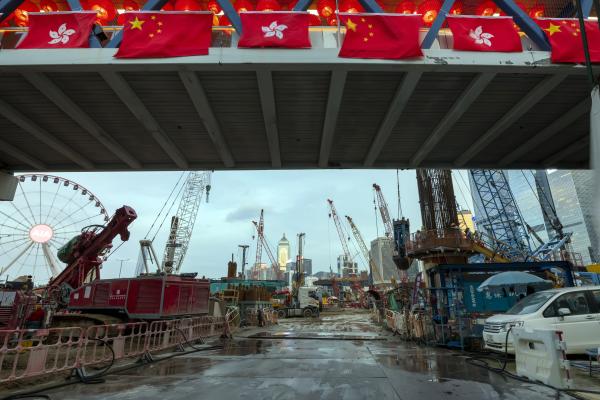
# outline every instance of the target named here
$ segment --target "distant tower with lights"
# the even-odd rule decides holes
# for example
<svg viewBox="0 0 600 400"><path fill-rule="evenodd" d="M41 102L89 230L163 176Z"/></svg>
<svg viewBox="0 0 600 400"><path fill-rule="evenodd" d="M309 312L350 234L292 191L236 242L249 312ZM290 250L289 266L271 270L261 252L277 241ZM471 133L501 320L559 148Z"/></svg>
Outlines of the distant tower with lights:
<svg viewBox="0 0 600 400"><path fill-rule="evenodd" d="M277 259L279 266L280 270L285 272L287 263L290 259L290 243L286 237L284 233L281 239L278 244L277 251Z"/></svg>

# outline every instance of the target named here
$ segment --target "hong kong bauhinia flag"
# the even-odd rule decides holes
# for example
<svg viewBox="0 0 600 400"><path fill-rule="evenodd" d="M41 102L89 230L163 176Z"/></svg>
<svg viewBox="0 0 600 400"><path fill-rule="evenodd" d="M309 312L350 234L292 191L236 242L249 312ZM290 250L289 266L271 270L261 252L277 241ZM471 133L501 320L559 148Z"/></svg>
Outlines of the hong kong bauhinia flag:
<svg viewBox="0 0 600 400"><path fill-rule="evenodd" d="M412 58L422 56L419 40L419 29L421 25L421 16L417 15L393 14L362 14L358 13L346 14L340 14L341 21L346 27L346 34L338 57L356 58L397 59Z"/></svg>
<svg viewBox="0 0 600 400"><path fill-rule="evenodd" d="M158 58L203 55L207 55L211 40L213 16L211 12L126 12L125 17L122 42L114 57L121 58Z"/></svg>
<svg viewBox="0 0 600 400"><path fill-rule="evenodd" d="M577 19L538 19L537 22L549 39L551 46L551 58L552 62L563 63L585 63L585 57L584 53L580 27L579 23ZM585 21L585 29L587 36L588 45L591 61L594 63L600 63L600 30L597 21Z"/></svg>
<svg viewBox="0 0 600 400"><path fill-rule="evenodd" d="M469 51L496 52L522 52L522 45L520 37L514 25L512 17L492 17L458 16L447 16L448 25L452 33L454 44L453 46L454 50Z"/></svg>
<svg viewBox="0 0 600 400"><path fill-rule="evenodd" d="M238 43L238 47L243 48L277 47L284 48L310 48L311 44L309 36L309 29L310 16L308 12L241 12L240 17L242 24L242 34Z"/></svg>
<svg viewBox="0 0 600 400"><path fill-rule="evenodd" d="M89 38L96 16L96 12L67 12L45 13L29 13L29 29L27 34L17 47L19 49L50 49L73 48L85 48L89 47Z"/></svg>

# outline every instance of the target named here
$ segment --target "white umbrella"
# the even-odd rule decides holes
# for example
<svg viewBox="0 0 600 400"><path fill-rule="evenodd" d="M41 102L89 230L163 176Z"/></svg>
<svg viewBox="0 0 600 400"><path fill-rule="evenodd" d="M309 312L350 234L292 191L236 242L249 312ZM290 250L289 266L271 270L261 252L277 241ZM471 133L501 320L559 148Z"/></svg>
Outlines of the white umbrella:
<svg viewBox="0 0 600 400"><path fill-rule="evenodd" d="M523 286L532 286L538 288L545 288L552 287L552 282L541 278L535 275L524 272L516 271L509 271L500 273L494 275L482 282L477 289L480 292L487 290L499 289L501 288Z"/></svg>

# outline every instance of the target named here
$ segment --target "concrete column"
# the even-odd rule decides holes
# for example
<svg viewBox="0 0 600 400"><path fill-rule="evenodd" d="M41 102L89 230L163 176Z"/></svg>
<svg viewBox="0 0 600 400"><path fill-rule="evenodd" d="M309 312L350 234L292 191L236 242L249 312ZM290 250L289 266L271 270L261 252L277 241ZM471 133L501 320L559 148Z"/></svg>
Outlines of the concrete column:
<svg viewBox="0 0 600 400"><path fill-rule="evenodd" d="M16 177L11 173L0 171L0 201L12 201L16 192L18 181Z"/></svg>

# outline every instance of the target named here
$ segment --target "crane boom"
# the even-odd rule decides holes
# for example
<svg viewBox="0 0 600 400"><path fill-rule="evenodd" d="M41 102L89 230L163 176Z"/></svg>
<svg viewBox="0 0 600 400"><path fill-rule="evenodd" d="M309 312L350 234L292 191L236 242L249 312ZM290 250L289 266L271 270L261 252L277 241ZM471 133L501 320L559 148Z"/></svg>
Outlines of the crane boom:
<svg viewBox="0 0 600 400"><path fill-rule="evenodd" d="M376 195L377 203L385 229L385 235L389 238L393 238L393 224L392 220L390 216L388 207L380 187L379 185L374 183L373 185Z"/></svg>
<svg viewBox="0 0 600 400"><path fill-rule="evenodd" d="M167 241L163 258L163 270L168 273L178 273L181 267L188 248L199 207L204 192L206 192L207 202L211 186L210 183L212 171L193 171L188 175L183 192L182 197L177 210L176 215L172 217L170 233Z"/></svg>
<svg viewBox="0 0 600 400"><path fill-rule="evenodd" d="M342 246L344 254L348 262L351 262L352 258L342 227L340 220L333 202L330 198L327 201L329 205L330 209L330 216L334 221Z"/></svg>
<svg viewBox="0 0 600 400"><path fill-rule="evenodd" d="M264 210L261 210L261 214L259 222L252 221L257 231L258 236L257 239L257 264L260 264L261 258L262 248L264 248L271 263L272 267L274 273L276 278L279 278L279 264L274 256L274 254L270 248L264 234ZM261 253L259 254L259 250Z"/></svg>
<svg viewBox="0 0 600 400"><path fill-rule="evenodd" d="M381 275L381 273L375 264L370 254L362 236L360 232L350 216L346 216L351 228L353 234L366 260L368 261L371 272L372 279L376 279L380 282L383 282L383 278ZM377 278L374 276L377 275Z"/></svg>

